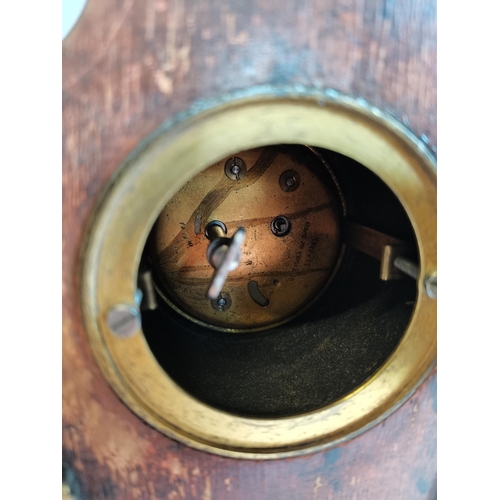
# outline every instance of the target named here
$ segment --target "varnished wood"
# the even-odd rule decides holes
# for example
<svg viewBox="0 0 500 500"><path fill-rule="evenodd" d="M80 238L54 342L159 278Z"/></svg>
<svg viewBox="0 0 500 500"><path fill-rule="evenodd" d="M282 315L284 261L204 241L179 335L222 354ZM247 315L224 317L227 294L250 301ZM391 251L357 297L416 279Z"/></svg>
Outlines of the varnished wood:
<svg viewBox="0 0 500 500"><path fill-rule="evenodd" d="M101 190L119 165L144 137L166 120L199 100L219 98L223 94L261 85L301 85L335 89L364 99L394 114L418 134L426 136L432 146L436 143L436 61L435 2L423 0L346 2L308 1L304 2L252 1L247 2L90 0L80 20L63 43L63 231L63 459L75 472L85 498L150 499L308 498L407 499L434 498L435 484L436 373L432 373L410 400L384 422L334 450L294 459L265 462L232 460L192 450L169 439L147 426L121 403L104 380L91 354L79 311L77 270L84 229Z"/></svg>

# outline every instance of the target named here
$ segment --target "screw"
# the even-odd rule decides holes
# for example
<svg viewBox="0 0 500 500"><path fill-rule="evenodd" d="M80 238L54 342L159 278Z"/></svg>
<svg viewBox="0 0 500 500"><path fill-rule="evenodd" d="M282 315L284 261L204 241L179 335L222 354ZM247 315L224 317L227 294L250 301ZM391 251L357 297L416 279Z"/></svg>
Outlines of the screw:
<svg viewBox="0 0 500 500"><path fill-rule="evenodd" d="M128 338L133 336L138 333L141 327L141 317L140 313L136 307L126 304L119 304L112 307L108 312L106 318L107 324L114 335L123 338Z"/></svg>
<svg viewBox="0 0 500 500"><path fill-rule="evenodd" d="M246 172L246 167L245 163L241 158L237 157L233 157L228 160L225 165L225 174L229 179L237 181L241 180L245 176Z"/></svg>
<svg viewBox="0 0 500 500"><path fill-rule="evenodd" d="M213 309L219 312L223 312L229 309L231 305L232 302L230 296L226 293L220 293L217 299L213 300L211 300L211 304Z"/></svg>
<svg viewBox="0 0 500 500"><path fill-rule="evenodd" d="M427 276L424 281L424 284L426 292L429 297L433 299L437 299L437 275L435 274L433 275Z"/></svg>
<svg viewBox="0 0 500 500"><path fill-rule="evenodd" d="M272 231L274 235L278 237L282 237L289 233L291 226L290 220L284 216L278 216L272 221L270 226Z"/></svg>
<svg viewBox="0 0 500 500"><path fill-rule="evenodd" d="M293 192L299 187L300 183L300 176L296 171L292 170L287 170L281 174L279 181L280 185L283 191L288 192Z"/></svg>

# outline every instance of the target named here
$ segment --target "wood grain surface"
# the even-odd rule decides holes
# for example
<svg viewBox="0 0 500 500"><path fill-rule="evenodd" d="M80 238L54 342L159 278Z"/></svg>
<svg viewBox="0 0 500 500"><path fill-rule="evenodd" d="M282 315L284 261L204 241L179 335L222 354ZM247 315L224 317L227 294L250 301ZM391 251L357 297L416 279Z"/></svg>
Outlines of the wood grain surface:
<svg viewBox="0 0 500 500"><path fill-rule="evenodd" d="M145 137L167 119L201 101L261 85L301 85L318 88L331 88L362 98L393 114L436 147L436 17L434 0L307 1L250 0L246 2L203 0L89 0L80 20L63 44L63 462L74 471L84 499L358 499L433 499L436 495L436 371L401 408L373 429L335 449L298 458L263 462L228 459L190 449L169 439L147 426L120 402L105 381L93 359L81 321L78 296L78 262L84 230L100 192L122 161Z"/></svg>

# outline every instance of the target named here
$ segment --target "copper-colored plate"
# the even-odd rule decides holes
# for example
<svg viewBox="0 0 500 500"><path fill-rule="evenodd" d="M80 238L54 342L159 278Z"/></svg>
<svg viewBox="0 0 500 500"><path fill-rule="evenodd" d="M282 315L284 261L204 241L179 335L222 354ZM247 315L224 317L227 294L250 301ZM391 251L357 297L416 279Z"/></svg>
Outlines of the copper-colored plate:
<svg viewBox="0 0 500 500"><path fill-rule="evenodd" d="M161 213L152 231L149 245L158 285L166 298L181 312L208 325L233 330L259 329L281 323L301 312L319 295L334 273L340 252L340 224L342 209L339 191L332 174L312 150L303 146L276 146L249 150L235 155L246 163L247 172L240 180L232 180L225 175L226 158L206 169L190 181L174 196ZM226 224L229 237L240 227L245 228L247 236L242 248L242 257L238 269L230 273L222 291L231 298L231 306L224 311L214 309L205 295L214 270L205 258L209 241L205 235L206 224L212 220L220 220ZM299 187L287 192L280 185L280 177L287 169L298 173ZM284 236L276 236L271 230L271 222L278 216L286 216L290 222L290 232ZM248 284L252 281L257 282L259 291L269 301L265 307L257 303L248 291Z"/></svg>

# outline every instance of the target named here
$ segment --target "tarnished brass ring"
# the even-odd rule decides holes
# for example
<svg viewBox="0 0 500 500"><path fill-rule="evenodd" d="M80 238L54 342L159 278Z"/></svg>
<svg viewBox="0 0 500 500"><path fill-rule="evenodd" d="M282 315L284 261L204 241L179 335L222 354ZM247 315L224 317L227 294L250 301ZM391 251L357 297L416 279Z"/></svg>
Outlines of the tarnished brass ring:
<svg viewBox="0 0 500 500"><path fill-rule="evenodd" d="M232 457L262 459L287 457L326 448L354 436L384 418L407 398L434 365L436 356L436 301L427 296L424 285L425 277L436 273L436 172L435 157L420 140L394 119L363 102L333 93L287 94L278 96L268 93L230 100L197 113L164 128L150 138L118 170L97 208L90 224L82 260L81 300L85 324L93 351L103 373L120 398L138 415L166 435L199 449ZM369 168L390 187L406 210L418 241L420 264L417 300L412 318L399 345L383 366L360 387L340 400L313 412L287 418L247 418L220 411L197 400L178 386L158 364L142 333L129 338L120 338L112 334L105 321L106 313L115 304L133 304L140 256L152 225L166 203L190 179L202 170L234 152L267 145L294 143L329 149L350 157Z"/></svg>

